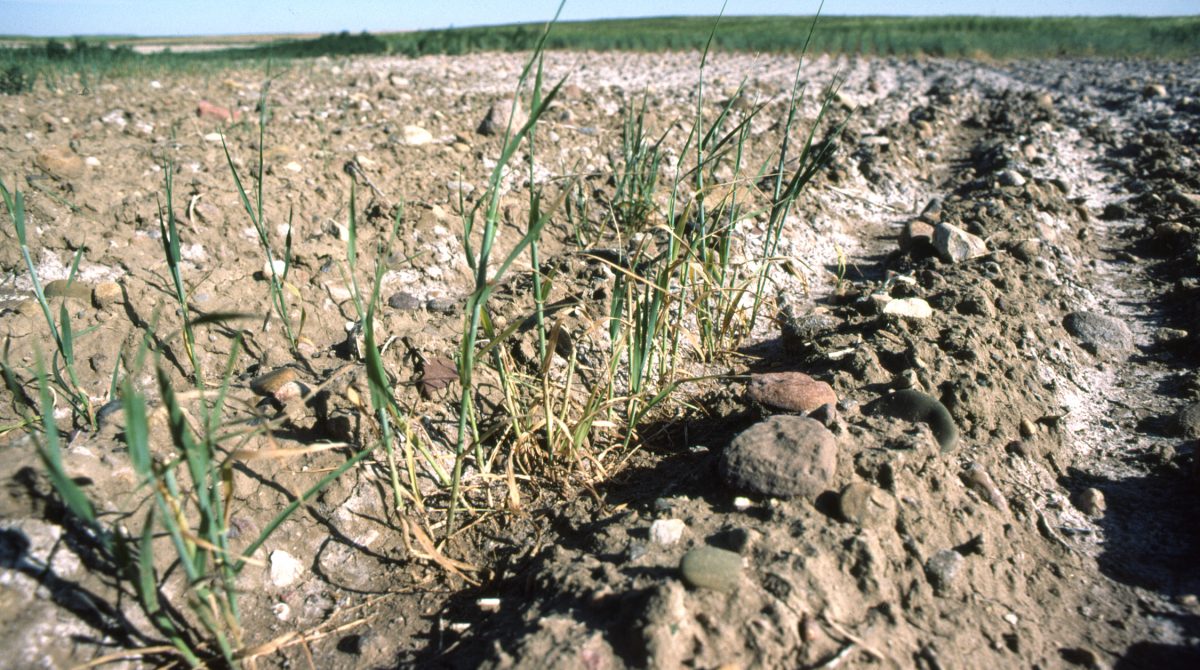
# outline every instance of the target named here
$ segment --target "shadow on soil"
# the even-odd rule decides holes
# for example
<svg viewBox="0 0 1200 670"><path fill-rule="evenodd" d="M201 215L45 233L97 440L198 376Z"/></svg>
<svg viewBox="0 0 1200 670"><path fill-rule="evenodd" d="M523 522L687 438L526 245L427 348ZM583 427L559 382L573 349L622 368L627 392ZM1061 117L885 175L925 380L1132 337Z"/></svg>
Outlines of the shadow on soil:
<svg viewBox="0 0 1200 670"><path fill-rule="evenodd" d="M1107 510L1100 523L1104 533L1104 550L1096 559L1101 572L1116 581L1174 598L1200 595L1200 531L1200 494L1193 472L1194 454L1175 456L1174 463L1154 469L1142 476L1123 479L1103 479L1072 468L1062 483L1075 494L1091 486L1104 493ZM1122 669L1200 668L1200 647L1140 642L1129 647L1114 668ZM1180 637L1193 638L1200 636L1200 614L1144 610L1143 615L1179 632Z"/></svg>

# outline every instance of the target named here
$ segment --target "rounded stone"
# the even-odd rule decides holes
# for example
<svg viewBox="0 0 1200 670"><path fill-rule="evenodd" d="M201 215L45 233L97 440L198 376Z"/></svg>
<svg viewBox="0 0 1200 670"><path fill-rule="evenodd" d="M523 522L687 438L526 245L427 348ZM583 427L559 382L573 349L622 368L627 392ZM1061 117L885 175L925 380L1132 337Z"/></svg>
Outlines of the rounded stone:
<svg viewBox="0 0 1200 670"><path fill-rule="evenodd" d="M953 550L944 550L935 554L927 560L925 567L926 575L929 582L939 594L943 594L953 589L955 583L965 561L962 555Z"/></svg>
<svg viewBox="0 0 1200 670"><path fill-rule="evenodd" d="M931 317L933 313L932 307L924 299L915 297L894 299L887 302L882 309L883 314L914 320L923 320Z"/></svg>
<svg viewBox="0 0 1200 670"><path fill-rule="evenodd" d="M843 488L839 497L839 512L844 520L863 527L887 526L894 522L896 510L895 500L889 493L875 486L862 482L854 482Z"/></svg>
<svg viewBox="0 0 1200 670"><path fill-rule="evenodd" d="M1132 333L1124 321L1115 317L1091 312L1079 311L1068 314L1064 319L1063 324L1067 331L1076 337L1084 348L1094 353L1104 350L1111 351L1128 351L1133 349L1134 343Z"/></svg>
<svg viewBox="0 0 1200 670"><path fill-rule="evenodd" d="M961 262L988 254L987 246L984 240L953 225L946 223L940 223L934 228L933 243L935 248L944 259L953 263Z"/></svg>
<svg viewBox="0 0 1200 670"><path fill-rule="evenodd" d="M264 374L254 379L250 382L251 389L256 393L269 396L273 395L286 385L297 380L298 376L296 370L290 367L283 367Z"/></svg>
<svg viewBox="0 0 1200 670"><path fill-rule="evenodd" d="M726 482L737 489L780 498L802 497L812 499L826 490L836 471L837 461L837 446L833 434L819 422L809 418L790 415L782 415L769 418L752 426L737 436L723 453L720 464L721 473Z"/></svg>
<svg viewBox="0 0 1200 670"><path fill-rule="evenodd" d="M1181 409L1174 417L1174 427L1178 434L1189 439L1200 439L1200 402L1189 405Z"/></svg>
<svg viewBox="0 0 1200 670"><path fill-rule="evenodd" d="M680 571L683 581L693 587L710 589L726 593L732 592L740 585L743 562L742 556L734 552L707 546L694 549L684 555L680 564Z"/></svg>
<svg viewBox="0 0 1200 670"><path fill-rule="evenodd" d="M798 372L778 372L752 375L747 387L747 394L753 400L768 406L780 409L807 413L813 411L826 404L836 404L838 399L836 394L830 385L825 382L815 380L806 374Z"/></svg>
<svg viewBox="0 0 1200 670"><path fill-rule="evenodd" d="M1096 518L1103 516L1107 507L1104 495L1099 489L1093 488L1088 488L1079 493L1074 503L1078 509L1089 517Z"/></svg>
<svg viewBox="0 0 1200 670"><path fill-rule="evenodd" d="M46 284L42 290L46 298L55 298L59 297L83 301L90 301L92 294L92 288L82 282L63 280L55 280Z"/></svg>
<svg viewBox="0 0 1200 670"><path fill-rule="evenodd" d="M123 301L123 294L120 285L115 282L107 281L109 282L102 282L93 289L92 296L93 305L97 308L103 309Z"/></svg>

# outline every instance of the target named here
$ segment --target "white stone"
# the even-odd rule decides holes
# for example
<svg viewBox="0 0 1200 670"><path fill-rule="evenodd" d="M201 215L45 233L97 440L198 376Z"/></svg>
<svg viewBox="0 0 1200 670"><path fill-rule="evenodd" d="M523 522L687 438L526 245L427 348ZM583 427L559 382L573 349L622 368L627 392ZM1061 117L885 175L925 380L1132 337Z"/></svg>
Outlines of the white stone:
<svg viewBox="0 0 1200 670"><path fill-rule="evenodd" d="M204 141L212 143L220 143L222 140L222 134L214 132L204 135Z"/></svg>
<svg viewBox="0 0 1200 670"><path fill-rule="evenodd" d="M85 164L92 167L100 167L101 163L98 158L93 156L89 156L85 158Z"/></svg>
<svg viewBox="0 0 1200 670"><path fill-rule="evenodd" d="M427 130L419 126L411 125L405 125L402 130L405 144L416 146L426 144L433 140L432 134Z"/></svg>
<svg viewBox="0 0 1200 670"><path fill-rule="evenodd" d="M298 173L302 171L302 166L298 163L294 161L290 161L283 167L287 170L294 173Z"/></svg>
<svg viewBox="0 0 1200 670"><path fill-rule="evenodd" d="M925 319L930 317L933 313L932 307L923 299L914 297L912 298L896 299L889 302L883 307L883 314L898 316L903 318L916 319Z"/></svg>
<svg viewBox="0 0 1200 670"><path fill-rule="evenodd" d="M269 569L271 583L278 587L287 587L296 582L304 571L304 567L301 562L289 553L283 550L273 550L269 557Z"/></svg>
<svg viewBox="0 0 1200 670"><path fill-rule="evenodd" d="M280 276L281 278L287 268L286 262L281 259L275 259L272 261L268 261L264 262L262 273L265 278L270 278L274 274ZM272 266L274 266L274 273L272 271Z"/></svg>
<svg viewBox="0 0 1200 670"><path fill-rule="evenodd" d="M956 263L985 255L988 251L984 240L953 225L945 223L940 223L935 227L933 243L936 249L943 259Z"/></svg>
<svg viewBox="0 0 1200 670"><path fill-rule="evenodd" d="M649 534L652 541L664 547L672 546L680 540L686 527L685 523L679 519L658 519L653 522L650 527Z"/></svg>

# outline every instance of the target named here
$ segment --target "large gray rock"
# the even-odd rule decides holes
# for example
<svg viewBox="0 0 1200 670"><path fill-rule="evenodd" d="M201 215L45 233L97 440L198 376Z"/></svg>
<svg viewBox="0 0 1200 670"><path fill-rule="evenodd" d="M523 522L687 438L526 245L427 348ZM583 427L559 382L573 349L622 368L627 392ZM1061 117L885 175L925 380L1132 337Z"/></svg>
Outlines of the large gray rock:
<svg viewBox="0 0 1200 670"><path fill-rule="evenodd" d="M983 239L948 223L940 223L934 228L933 241L934 247L942 258L953 263L961 262L987 254L988 250Z"/></svg>
<svg viewBox="0 0 1200 670"><path fill-rule="evenodd" d="M1102 351L1119 352L1132 350L1134 345L1132 333L1123 321L1114 317L1092 312L1079 311L1068 314L1064 319L1064 328L1080 341L1081 346L1095 354Z"/></svg>
<svg viewBox="0 0 1200 670"><path fill-rule="evenodd" d="M723 454L720 465L721 473L727 483L737 489L780 498L802 497L812 499L827 489L836 471L837 449L834 435L818 421L804 417L785 415L772 417L750 427L737 436Z"/></svg>

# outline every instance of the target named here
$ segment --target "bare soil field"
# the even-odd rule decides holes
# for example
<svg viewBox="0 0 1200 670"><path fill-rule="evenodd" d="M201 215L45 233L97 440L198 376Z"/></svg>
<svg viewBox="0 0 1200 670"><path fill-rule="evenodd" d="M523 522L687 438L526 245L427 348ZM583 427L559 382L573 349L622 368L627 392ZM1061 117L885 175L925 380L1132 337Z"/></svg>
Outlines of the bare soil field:
<svg viewBox="0 0 1200 670"><path fill-rule="evenodd" d="M141 523L152 503L129 461L127 415L113 389L119 376L150 399L149 440L155 458L170 462L173 425L157 377L178 390L191 423L227 368L228 541L240 553L292 501L299 508L257 548L238 576L241 652L247 667L386 668L1200 668L1200 84L1200 62L1080 60L1005 62L816 57L799 71L807 86L789 142L815 141L835 150L784 219L757 322L731 311L741 329L719 356L703 355L703 327L685 301L674 318L683 334L671 397L633 427L600 422L584 433L593 450L561 456L520 441L464 468L460 527L447 539L445 473L454 467L459 413L458 360L475 272L467 265L462 215L482 199L503 148L503 132L484 133L490 108L510 109L525 55L482 55L295 61L270 77L265 135L260 145L257 108L267 75L259 68L152 80L113 79L0 98L0 180L25 194L29 254L55 314L70 314L78 383L97 410L93 428L55 397L64 468L112 525ZM563 387L563 429L608 361L611 305L630 249L672 228L671 199L690 217L718 192L741 194L742 214L728 216L733 270L751 275L768 242L769 181L759 172L783 143L795 57L717 54L707 64L699 97L700 54L546 54L546 81L567 80L538 126L534 158L523 142L498 187L498 259L525 235L532 186L542 189L550 216L537 250L554 340L543 358L532 333L531 260L523 250L490 299L489 353L526 377ZM0 667L166 667L181 662L55 492L39 454L36 368L55 348L9 219L0 224L0 329L13 382L0 395ZM716 167L710 192L657 190L643 232L620 231L613 218L624 121L645 99L647 136L661 139L663 183L690 161L684 146L699 105L709 123L725 108L733 125L747 118L742 171ZM380 446L310 499L298 497L354 453L379 443L354 292L375 282L381 283L376 339L402 421L390 436L412 475L404 507L395 505L386 452ZM292 248L284 292L300 338L293 348L272 309L269 267L228 165L221 139L249 192L261 175L266 232L274 249ZM254 314L251 320L214 320L196 331L194 367L185 351L159 220L167 208L178 222L182 274L192 315ZM177 620L203 629L187 612L194 593L166 537L154 537L154 571ZM506 377L490 372L479 377L479 415L503 414ZM346 262L351 185L355 188L357 267ZM822 118L821 91L841 85ZM629 445L603 434L637 429ZM165 200L164 169L172 171L173 201ZM399 221L386 258L377 251Z"/></svg>

